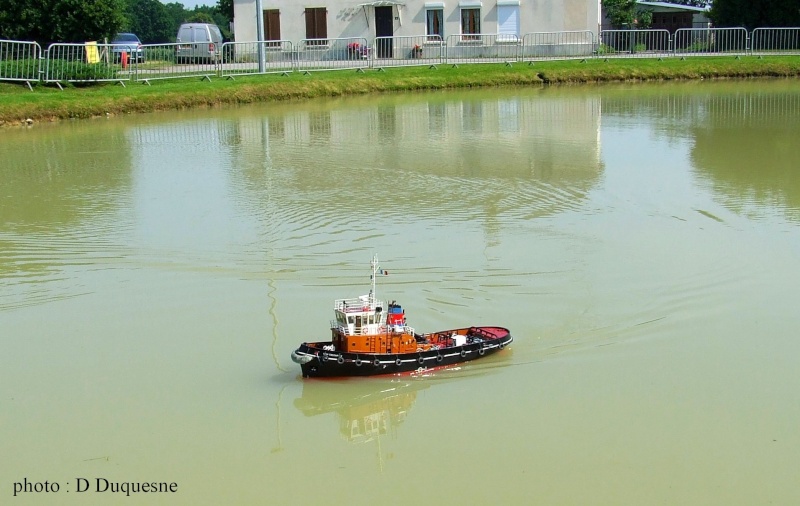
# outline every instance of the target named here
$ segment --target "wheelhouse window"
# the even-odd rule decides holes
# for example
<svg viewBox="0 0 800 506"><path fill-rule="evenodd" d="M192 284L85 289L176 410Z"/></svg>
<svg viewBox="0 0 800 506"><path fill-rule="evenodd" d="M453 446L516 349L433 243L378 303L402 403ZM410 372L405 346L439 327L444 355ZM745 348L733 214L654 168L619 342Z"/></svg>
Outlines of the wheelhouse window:
<svg viewBox="0 0 800 506"><path fill-rule="evenodd" d="M428 41L442 41L444 37L443 28L443 8L430 8L426 10L426 33Z"/></svg>
<svg viewBox="0 0 800 506"><path fill-rule="evenodd" d="M270 47L275 47L280 45L276 42L281 40L280 27L280 11L277 9L268 9L263 12L264 29L265 33L264 35L266 41L276 41L272 43L266 44Z"/></svg>
<svg viewBox="0 0 800 506"><path fill-rule="evenodd" d="M308 45L327 45L327 9L323 7L319 8L305 8L306 32L306 37Z"/></svg>
<svg viewBox="0 0 800 506"><path fill-rule="evenodd" d="M461 24L462 40L478 40L477 35L481 33L480 18L480 8L461 8Z"/></svg>

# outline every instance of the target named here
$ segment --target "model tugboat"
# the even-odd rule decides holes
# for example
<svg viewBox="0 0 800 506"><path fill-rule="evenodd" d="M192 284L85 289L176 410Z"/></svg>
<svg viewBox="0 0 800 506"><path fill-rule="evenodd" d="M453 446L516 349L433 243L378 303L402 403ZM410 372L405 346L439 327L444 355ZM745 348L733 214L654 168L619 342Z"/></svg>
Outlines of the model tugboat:
<svg viewBox="0 0 800 506"><path fill-rule="evenodd" d="M407 324L404 309L394 301L386 303L376 298L376 279L379 272L377 256L371 262L371 276L372 286L369 294L349 299L339 299L334 302L335 320L331 322L332 341L304 343L292 353L292 360L300 365L304 377L367 376L403 373L451 365L484 357L501 350L514 340L507 328L493 326L473 326L420 334Z"/></svg>

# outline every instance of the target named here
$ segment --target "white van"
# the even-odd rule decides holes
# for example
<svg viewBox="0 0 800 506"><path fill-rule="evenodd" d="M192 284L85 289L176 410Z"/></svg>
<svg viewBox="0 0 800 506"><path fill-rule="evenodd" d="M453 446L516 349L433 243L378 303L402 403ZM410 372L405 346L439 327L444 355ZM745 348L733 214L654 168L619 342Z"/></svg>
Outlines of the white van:
<svg viewBox="0 0 800 506"><path fill-rule="evenodd" d="M192 63L201 60L216 62L220 60L223 39L222 34L217 25L206 23L184 23L179 28L176 41L177 43L176 51L177 63Z"/></svg>

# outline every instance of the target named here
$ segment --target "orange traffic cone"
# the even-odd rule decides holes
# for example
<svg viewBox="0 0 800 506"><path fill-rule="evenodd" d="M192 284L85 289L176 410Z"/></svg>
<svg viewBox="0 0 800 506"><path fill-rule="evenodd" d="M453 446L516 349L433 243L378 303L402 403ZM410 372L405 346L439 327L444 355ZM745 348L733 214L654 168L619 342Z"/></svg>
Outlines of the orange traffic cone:
<svg viewBox="0 0 800 506"><path fill-rule="evenodd" d="M128 56L126 51L123 51L121 54L121 64L123 69L126 69L128 64Z"/></svg>

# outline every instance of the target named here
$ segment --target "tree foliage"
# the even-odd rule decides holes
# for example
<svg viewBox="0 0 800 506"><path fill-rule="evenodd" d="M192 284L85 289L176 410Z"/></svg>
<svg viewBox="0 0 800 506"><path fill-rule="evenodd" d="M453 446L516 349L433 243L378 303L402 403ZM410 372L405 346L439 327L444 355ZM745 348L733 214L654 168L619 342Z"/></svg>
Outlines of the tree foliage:
<svg viewBox="0 0 800 506"><path fill-rule="evenodd" d="M215 10L225 17L229 20L233 20L234 16L234 0L217 0L217 4Z"/></svg>
<svg viewBox="0 0 800 506"><path fill-rule="evenodd" d="M609 20L614 28L619 29L623 28L638 29L650 28L652 21L652 11L642 7L637 4L637 0L602 0L602 5L606 16Z"/></svg>
<svg viewBox="0 0 800 506"><path fill-rule="evenodd" d="M162 3L157 0L126 0L126 21L124 25L125 31L136 33L143 43L168 43L174 41L177 27Z"/></svg>
<svg viewBox="0 0 800 506"><path fill-rule="evenodd" d="M81 42L99 40L112 37L123 24L124 0L0 0L0 38L6 39L38 42L44 47L53 42Z"/></svg>
<svg viewBox="0 0 800 506"><path fill-rule="evenodd" d="M214 23L214 20L212 16L206 12L195 12L188 18L188 22L199 23Z"/></svg>
<svg viewBox="0 0 800 506"><path fill-rule="evenodd" d="M217 24L225 36L229 38L229 27L233 12L233 0L219 0L216 6L201 5L188 11L182 3L176 2L165 4L158 0L0 0L0 39L38 42L44 49L52 42L78 42L110 40L116 33L123 31L136 33L143 43L174 43L179 25L190 20Z"/></svg>
<svg viewBox="0 0 800 506"><path fill-rule="evenodd" d="M172 36L173 40L180 24L186 21L189 15L183 4L176 2L172 2L164 5L167 14L174 29L175 33Z"/></svg>
<svg viewBox="0 0 800 506"><path fill-rule="evenodd" d="M188 11L189 17L186 21L195 22L203 22L216 24L220 29L226 41L230 39L230 32L229 27L232 17L230 17L219 9L218 6L211 7L206 5L202 5L200 6L196 6L192 11Z"/></svg>
<svg viewBox="0 0 800 506"><path fill-rule="evenodd" d="M723 27L737 27L741 26L750 29L761 27L789 27L800 26L800 2L796 0L762 0L758 1L746 0L714 0L710 13L710 17L716 26Z"/></svg>

